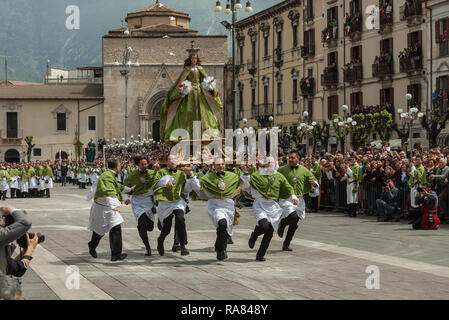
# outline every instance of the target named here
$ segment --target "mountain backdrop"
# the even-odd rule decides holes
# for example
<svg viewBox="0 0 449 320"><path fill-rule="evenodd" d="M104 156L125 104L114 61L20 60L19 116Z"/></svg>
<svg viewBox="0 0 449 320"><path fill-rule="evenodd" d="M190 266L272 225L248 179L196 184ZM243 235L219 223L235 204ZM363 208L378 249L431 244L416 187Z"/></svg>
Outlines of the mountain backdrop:
<svg viewBox="0 0 449 320"><path fill-rule="evenodd" d="M46 67L46 59L50 60L52 66L71 68L75 68L79 66L100 66L102 62L102 37L111 29L120 27L128 12L151 5L156 0L0 0L0 81L4 81L5 77L4 66L4 55L8 56L8 80L42 82ZM230 16L214 12L216 0L164 0L160 2L170 7L189 13L191 18L191 28L199 31L199 34L228 34L227 30L219 22L223 20L230 20ZM77 5L80 10L80 30L68 30L65 25L67 17L66 8L71 5ZM251 4L254 10L253 14L280 2L280 0L252 0ZM239 20L249 15L244 11L246 0L242 0L243 9L239 10ZM221 0L221 4L224 10L226 4L226 0Z"/></svg>

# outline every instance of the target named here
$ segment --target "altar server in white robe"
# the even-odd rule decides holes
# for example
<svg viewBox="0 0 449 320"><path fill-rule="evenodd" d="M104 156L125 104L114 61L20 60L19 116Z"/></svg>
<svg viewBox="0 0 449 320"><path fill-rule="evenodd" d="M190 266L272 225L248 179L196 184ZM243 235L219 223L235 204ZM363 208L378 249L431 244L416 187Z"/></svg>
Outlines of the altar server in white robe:
<svg viewBox="0 0 449 320"><path fill-rule="evenodd" d="M122 240L121 225L124 221L120 213L119 208L123 199L122 192L131 192L136 186L130 188L119 184L115 178L120 169L120 164L118 160L112 159L108 161L108 169L100 176L94 196L94 202L91 208L88 229L92 231L92 236L91 240L88 244L90 254L97 259L96 249L102 237L107 233L109 234L111 253L111 261L124 260L128 255L122 252Z"/></svg>
<svg viewBox="0 0 449 320"><path fill-rule="evenodd" d="M273 157L269 156L261 166L261 168L250 175L244 172L241 176L243 183L243 189L250 194L254 199L253 208L255 217L257 224L254 231L251 235L248 243L250 248L254 248L258 236L264 235L259 249L256 256L256 261L266 261L264 257L268 248L273 235L274 230L277 230L283 213L283 208L278 204L278 199L287 199L295 205L298 205L298 199L295 195L292 187L283 175L275 171L276 163Z"/></svg>

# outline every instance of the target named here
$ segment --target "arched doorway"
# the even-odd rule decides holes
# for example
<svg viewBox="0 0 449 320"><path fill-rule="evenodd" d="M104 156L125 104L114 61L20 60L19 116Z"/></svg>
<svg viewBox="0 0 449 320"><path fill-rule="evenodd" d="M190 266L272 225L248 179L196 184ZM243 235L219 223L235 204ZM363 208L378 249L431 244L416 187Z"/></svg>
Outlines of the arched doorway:
<svg viewBox="0 0 449 320"><path fill-rule="evenodd" d="M17 150L13 149L10 149L5 152L5 162L20 162L20 154Z"/></svg>
<svg viewBox="0 0 449 320"><path fill-rule="evenodd" d="M151 107L150 117L152 124L152 136L153 140L158 141L160 141L160 114L162 107L163 104L165 100L165 96L163 96L158 99Z"/></svg>
<svg viewBox="0 0 449 320"><path fill-rule="evenodd" d="M61 152L61 159L67 160L68 158L68 156L66 152L62 151ZM58 152L55 157L56 160L59 160L60 156L60 152Z"/></svg>

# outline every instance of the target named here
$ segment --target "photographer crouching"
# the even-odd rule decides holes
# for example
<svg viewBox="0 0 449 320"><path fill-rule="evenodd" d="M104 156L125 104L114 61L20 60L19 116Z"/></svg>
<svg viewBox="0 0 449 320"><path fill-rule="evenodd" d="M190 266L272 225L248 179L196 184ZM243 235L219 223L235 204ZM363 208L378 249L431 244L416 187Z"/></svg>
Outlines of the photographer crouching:
<svg viewBox="0 0 449 320"><path fill-rule="evenodd" d="M378 222L386 222L390 220L399 221L399 214L400 210L399 203L399 196L400 194L399 189L396 188L392 180L388 180L382 190L381 198L376 200L376 204L378 213Z"/></svg>
<svg viewBox="0 0 449 320"><path fill-rule="evenodd" d="M5 206L0 208L0 212L3 219L0 223L0 272L15 277L21 277L24 275L28 268L32 259L32 255L38 243L44 242L45 238L43 235L36 233L26 233L31 227L31 221L25 211L16 208ZM13 242L16 241L21 249L19 255L14 259L12 255L16 248Z"/></svg>
<svg viewBox="0 0 449 320"><path fill-rule="evenodd" d="M440 222L437 214L438 212L438 197L435 191L431 189L434 187L431 183L427 183L424 188L418 187L417 190L418 193L416 201L416 205L421 205L421 209L420 213L412 223L414 229L422 229L427 230L438 229Z"/></svg>

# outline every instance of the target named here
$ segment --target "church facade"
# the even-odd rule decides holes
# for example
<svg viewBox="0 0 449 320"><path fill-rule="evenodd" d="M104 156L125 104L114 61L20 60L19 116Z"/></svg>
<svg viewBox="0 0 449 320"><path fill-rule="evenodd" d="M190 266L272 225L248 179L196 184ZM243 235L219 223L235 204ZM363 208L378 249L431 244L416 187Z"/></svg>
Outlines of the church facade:
<svg viewBox="0 0 449 320"><path fill-rule="evenodd" d="M159 140L159 124L161 108L168 91L184 68L184 61L188 55L187 51L192 45L200 49L199 56L202 64L208 74L216 78L221 100L224 104L225 87L224 83L225 75L225 67L228 62L227 43L227 36L216 36L200 35L189 27L190 19L188 14L167 7L157 1L151 6L128 13L126 20L129 29L122 28L110 30L103 38L104 96L104 138L108 139L135 136L139 134L143 137ZM128 73L123 76L127 60L124 56L129 59ZM126 57L126 50L130 47L130 53Z"/></svg>

